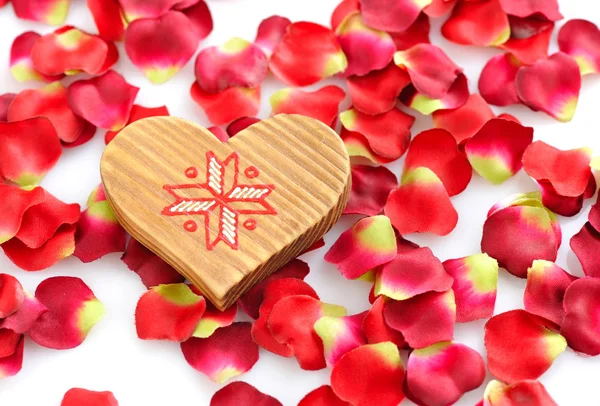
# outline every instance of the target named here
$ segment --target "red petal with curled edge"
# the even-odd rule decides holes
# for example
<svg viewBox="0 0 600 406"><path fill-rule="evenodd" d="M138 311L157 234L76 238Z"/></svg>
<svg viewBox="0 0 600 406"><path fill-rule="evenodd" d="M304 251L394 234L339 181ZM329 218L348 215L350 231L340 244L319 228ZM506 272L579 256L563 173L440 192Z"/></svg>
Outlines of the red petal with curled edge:
<svg viewBox="0 0 600 406"><path fill-rule="evenodd" d="M143 118L159 116L170 116L167 106L153 107L146 107L139 105L134 104L131 109L130 115L127 124L128 125ZM108 144L120 131L107 131L105 135L105 143Z"/></svg>
<svg viewBox="0 0 600 406"><path fill-rule="evenodd" d="M185 277L179 274L176 270L155 254L146 248L134 238L130 238L125 251L121 259L127 266L131 270L135 272L140 278L143 284L148 288L163 284L167 284L180 283L185 281Z"/></svg>
<svg viewBox="0 0 600 406"><path fill-rule="evenodd" d="M331 385L334 392L338 397L356 406L383 405L396 405L402 401L405 396L402 389L405 374L398 349L393 343L389 342L364 345L353 350L344 355L338 363L333 368L331 378Z"/></svg>
<svg viewBox="0 0 600 406"><path fill-rule="evenodd" d="M289 346L302 369L309 370L319 370L326 366L323 343L312 327L323 316L341 317L347 313L344 307L321 302L313 297L304 295L286 296L278 301L273 307L268 319L268 326L273 336L279 343Z"/></svg>
<svg viewBox="0 0 600 406"><path fill-rule="evenodd" d="M0 359L7 357L15 353L18 345L22 335L11 330L7 329L0 329Z"/></svg>
<svg viewBox="0 0 600 406"><path fill-rule="evenodd" d="M453 278L446 273L439 259L433 255L432 251L426 247L414 249L403 253L398 253L395 259L379 267L376 272L377 274L374 292L376 296L382 295L395 300L406 300L418 295L429 292L444 292L452 288L453 282Z"/></svg>
<svg viewBox="0 0 600 406"><path fill-rule="evenodd" d="M348 203L345 208L343 214L363 214L369 216L373 216L380 213L383 209L389 193L396 188L398 183L396 177L390 170L383 166L375 167L363 165L352 165L351 171L352 177L350 196Z"/></svg>
<svg viewBox="0 0 600 406"><path fill-rule="evenodd" d="M213 126L207 128L217 139L224 143L228 141L229 139L230 138L225 129L222 128L217 126Z"/></svg>
<svg viewBox="0 0 600 406"><path fill-rule="evenodd" d="M594 205L592 205L590 211L588 215L588 220L593 228L596 230L600 230L600 197L599 197ZM595 188L594 186L594 190L595 192Z"/></svg>
<svg viewBox="0 0 600 406"><path fill-rule="evenodd" d="M446 130L455 138L457 143L459 144L467 140L477 133L489 120L495 117L495 115L485 100L478 94L472 94L464 105L456 109L450 110L441 110L435 111L432 115L435 127Z"/></svg>
<svg viewBox="0 0 600 406"><path fill-rule="evenodd" d="M446 95L462 71L439 47L429 44L418 44L405 51L399 51L394 54L394 63L407 71L416 90L426 96L432 99L441 99Z"/></svg>
<svg viewBox="0 0 600 406"><path fill-rule="evenodd" d="M472 174L472 169L470 164L466 157L460 152L455 139L448 131L441 129L433 129L422 132L415 137L410 145L405 161L404 168L404 173L410 175L410 171L419 167L425 167L434 172L443 183L449 195L453 196L458 194L465 190L471 180Z"/></svg>
<svg viewBox="0 0 600 406"><path fill-rule="evenodd" d="M585 275L592 277L600 277L600 262L598 255L600 252L600 232L595 229L589 221L582 227L580 231L571 238L570 243L571 248L581 264Z"/></svg>
<svg viewBox="0 0 600 406"><path fill-rule="evenodd" d="M114 131L119 130L125 126L129 119L131 110L138 92L138 88L127 83L123 77L117 73L111 70L101 76L85 80L76 81L69 86L68 91L69 102L70 106L76 114L98 127L108 129Z"/></svg>
<svg viewBox="0 0 600 406"><path fill-rule="evenodd" d="M0 379L13 376L17 374L21 370L22 366L23 357L24 341L24 337L22 336L13 354L4 358L0 358Z"/></svg>
<svg viewBox="0 0 600 406"><path fill-rule="evenodd" d="M340 103L343 101L346 95L343 89L337 86L329 85L312 92L293 88L285 88L275 92L270 98L270 102L272 110L272 115L281 114L300 114L317 119L329 126L333 126L338 115Z"/></svg>
<svg viewBox="0 0 600 406"><path fill-rule="evenodd" d="M447 235L454 229L458 221L458 215L441 180L429 168L419 167L403 174L402 184L395 190L391 192L385 206L385 213L390 219L395 228L402 234L406 234L414 232L429 232L439 235Z"/></svg>
<svg viewBox="0 0 600 406"><path fill-rule="evenodd" d="M238 309L236 305L231 306L222 312L209 302L206 302L207 306L203 315L200 321L196 327L192 336L199 338L205 338L209 337L218 329L232 325L236 318ZM192 285L192 290L197 293L201 292Z"/></svg>
<svg viewBox="0 0 600 406"><path fill-rule="evenodd" d="M82 131L75 141L68 143L61 141L61 145L65 148L74 148L78 146L82 145L86 143L92 139L96 133L97 127L90 123L84 120L85 121L83 130Z"/></svg>
<svg viewBox="0 0 600 406"><path fill-rule="evenodd" d="M216 383L221 384L250 370L259 359L259 347L252 339L251 332L252 324L248 322L238 322L226 327L216 330L209 338L191 338L181 344L181 350L186 360L193 368L207 376Z"/></svg>
<svg viewBox="0 0 600 406"><path fill-rule="evenodd" d="M12 122L25 120L30 118L41 117L45 117L49 119L53 125L59 138L63 141L68 142L72 142L76 140L84 129L85 123L80 117L76 116L69 106L67 95L67 89L59 82L55 82L40 89L30 89L20 92L13 101L10 106L8 113L8 120Z"/></svg>
<svg viewBox="0 0 600 406"><path fill-rule="evenodd" d="M596 25L586 20L580 19L575 19L567 22L561 29L558 36L558 42L560 50L573 58L578 64L582 75L596 73L600 73L600 31Z"/></svg>
<svg viewBox="0 0 600 406"><path fill-rule="evenodd" d="M517 277L526 278L527 270L534 260L543 259L555 262L560 241L556 233L548 212L543 207L521 206L515 206L499 210L489 216L484 224L481 246L481 250L497 260L499 265Z"/></svg>
<svg viewBox="0 0 600 406"><path fill-rule="evenodd" d="M137 304L135 312L135 324L138 337L144 340L156 340L185 341L191 337L206 308L206 301L203 297L194 293L190 287L183 283L160 285L152 288L143 294Z"/></svg>
<svg viewBox="0 0 600 406"><path fill-rule="evenodd" d="M432 0L416 1L418 0L397 0L393 1L379 0L361 0L361 10L364 16L365 23L369 26L382 31L399 32L404 32L415 22L425 7L431 4Z"/></svg>
<svg viewBox="0 0 600 406"><path fill-rule="evenodd" d="M122 41L125 33L126 23L122 13L121 7L118 0L87 0L86 4L91 13L99 33L100 37L108 41Z"/></svg>
<svg viewBox="0 0 600 406"><path fill-rule="evenodd" d="M300 255L301 255L317 250L321 248L325 245L325 242L323 237L320 238L320 239L316 241L308 248L303 251Z"/></svg>
<svg viewBox="0 0 600 406"><path fill-rule="evenodd" d="M153 18L157 18L169 12L173 8L182 2L181 0L161 0L149 2L145 0L118 0L121 6L126 20L130 22L142 18L148 19Z"/></svg>
<svg viewBox="0 0 600 406"><path fill-rule="evenodd" d="M298 406L351 406L351 404L344 401L339 398L332 390L331 386L327 385L324 385L312 391L302 398L302 399L298 404Z"/></svg>
<svg viewBox="0 0 600 406"><path fill-rule="evenodd" d="M62 153L60 141L52 124L49 120L43 117L38 117L16 122L0 122L0 177L11 181L22 186L30 186L39 183L49 170L53 168L59 159ZM0 243L4 242L3 230L0 225Z"/></svg>
<svg viewBox="0 0 600 406"><path fill-rule="evenodd" d="M583 206L584 194L574 197L561 196L556 192L550 182L546 181L536 181L541 191L543 204L550 210L556 214L567 217L571 217L574 216L580 212Z"/></svg>
<svg viewBox="0 0 600 406"><path fill-rule="evenodd" d="M257 35L254 42L256 46L260 47L267 57L271 56L274 50L281 41L288 27L291 23L290 19L280 16L274 15L261 21L257 31Z"/></svg>
<svg viewBox="0 0 600 406"><path fill-rule="evenodd" d="M554 401L540 382L533 380L525 380L511 385L507 385L499 381L493 380L487 385L481 406L520 406L525 404L529 405L544 406L558 406L558 404Z"/></svg>
<svg viewBox="0 0 600 406"><path fill-rule="evenodd" d="M4 244L15 236L21 227L23 217L26 211L31 207L43 201L45 195L43 189L38 187L29 191L21 189L15 186L0 184L0 211L2 214L0 222L0 244Z"/></svg>
<svg viewBox="0 0 600 406"><path fill-rule="evenodd" d="M525 170L531 177L537 181L548 181L552 186L558 195L570 197L576 197L582 195L585 191L592 176L592 172L590 166L592 155L592 150L586 147L582 148L563 151L548 144L542 141L536 141L528 146L523 155L523 166Z"/></svg>
<svg viewBox="0 0 600 406"><path fill-rule="evenodd" d="M421 13L419 17L406 31L400 32L393 32L389 33L396 46L398 51L406 50L420 43L430 43L429 35L430 31L430 23L429 18L425 13Z"/></svg>
<svg viewBox="0 0 600 406"><path fill-rule="evenodd" d="M285 83L292 86L307 86L315 83L323 79L345 71L348 65L347 59L333 31L320 25L309 22L297 22L289 25L281 41L274 50L269 63L269 67L275 76Z"/></svg>
<svg viewBox="0 0 600 406"><path fill-rule="evenodd" d="M41 282L38 286L35 293L36 297L48 310L36 322L28 334L32 340L43 347L55 349L67 349L74 348L82 344L89 332L104 315L105 311L103 304L97 299L92 291L81 279L74 277L52 277Z"/></svg>
<svg viewBox="0 0 600 406"><path fill-rule="evenodd" d="M600 279L587 277L573 282L565 291L563 304L565 315L564 319L562 320L561 333L567 340L569 347L578 352L594 356L600 354L600 325L598 322L597 315L600 308Z"/></svg>
<svg viewBox="0 0 600 406"><path fill-rule="evenodd" d="M219 46L214 46L203 49L197 56L195 64L195 76L198 84L206 93L216 93L221 92L231 87L244 87L253 88L259 86L265 79L268 69L268 62L267 57L260 47L243 39L236 37Z"/></svg>
<svg viewBox="0 0 600 406"><path fill-rule="evenodd" d="M314 324L314 330L322 341L324 349L324 354L328 365L333 366L338 362L341 357L350 351L362 345L366 344L366 338L362 330L362 323L365 316L366 312L355 314L355 315L339 317L335 316L324 316L318 319Z"/></svg>
<svg viewBox="0 0 600 406"><path fill-rule="evenodd" d="M296 295L308 296L318 300L318 296L312 287L302 280L294 278L282 278L270 282L265 289L263 302L260 307L260 315L252 327L252 335L255 342L267 350L283 357L290 357L294 355L293 349L285 343L281 343L276 340L268 326L268 320L274 306L283 298Z"/></svg>
<svg viewBox="0 0 600 406"><path fill-rule="evenodd" d="M516 76L515 83L520 100L534 111L542 111L562 122L568 122L574 116L581 87L581 78L579 67L573 58L564 53L559 52L543 60L538 61L533 66L520 68Z"/></svg>
<svg viewBox="0 0 600 406"><path fill-rule="evenodd" d="M8 121L7 115L8 113L9 107L12 102L17 95L14 93L6 93L1 95L0 96L0 122L4 122Z"/></svg>
<svg viewBox="0 0 600 406"><path fill-rule="evenodd" d="M363 320L362 328L368 343L372 344L389 341L395 344L400 348L403 348L406 344L404 338L400 332L390 328L385 320L383 312L385 304L387 299L383 296L377 298L373 303L371 308L365 316Z"/></svg>
<svg viewBox="0 0 600 406"><path fill-rule="evenodd" d="M520 102L515 84L516 75L522 64L519 60L510 53L497 55L490 59L484 67L480 76L478 84L479 91L483 98L490 104L500 106L506 106L519 103Z"/></svg>
<svg viewBox="0 0 600 406"><path fill-rule="evenodd" d="M335 31L342 21L350 14L356 11L360 11L360 4L359 0L342 0L334 10L331 16L331 27Z"/></svg>
<svg viewBox="0 0 600 406"><path fill-rule="evenodd" d="M425 7L424 12L427 15L434 18L440 17L450 12L455 6L458 0L433 0L429 6Z"/></svg>
<svg viewBox="0 0 600 406"><path fill-rule="evenodd" d="M393 109L385 113L374 116L363 113L352 108L341 113L339 117L345 129L358 133L365 137L370 147L375 154L386 159L393 160L400 158L406 151L410 142L411 133L410 130L415 121L414 117L405 113L398 109Z"/></svg>
<svg viewBox="0 0 600 406"><path fill-rule="evenodd" d="M503 11L498 0L489 0L480 2L466 1L459 2L454 9L452 14L442 27L442 33L444 37L453 42L464 45L493 46L499 45L504 43L509 39L511 30L507 14Z"/></svg>
<svg viewBox="0 0 600 406"><path fill-rule="evenodd" d="M526 31L528 31L530 21L537 25L540 22L536 19L520 19L508 16L511 23L512 37L503 44L499 45L500 48L511 53L520 61L525 64L530 65L541 59L545 59L548 55L548 49L551 36L555 25L546 21L540 23L547 25L542 25L539 32L528 34L524 37L518 37L519 33L514 31L521 29L520 25L524 26Z"/></svg>
<svg viewBox="0 0 600 406"><path fill-rule="evenodd" d="M559 10L558 0L528 0L524 1L518 0L500 0L500 3L504 11L508 14L522 18L532 16L538 14L550 21L556 21L563 18Z"/></svg>
<svg viewBox="0 0 600 406"><path fill-rule="evenodd" d="M260 86L252 89L239 87L234 88L230 88L222 92L213 94L204 92L195 81L191 88L191 95L193 99L204 111L210 122L216 125L221 125L226 124L243 117L255 116L259 113L261 90Z"/></svg>
<svg viewBox="0 0 600 406"><path fill-rule="evenodd" d="M469 97L469 91L467 79L465 75L461 73L451 87L446 95L441 99L434 99L430 98L425 95L418 92L413 85L407 86L400 95L400 100L406 105L416 110L425 115L429 115L436 111L443 109L455 109L464 105L467 101Z"/></svg>
<svg viewBox="0 0 600 406"><path fill-rule="evenodd" d="M227 126L226 131L228 137L233 137L238 133L256 123L260 122L261 119L254 117L243 117L234 121Z"/></svg>
<svg viewBox="0 0 600 406"><path fill-rule="evenodd" d="M374 70L382 69L388 65L392 60L396 47L390 35L384 31L379 31L366 25L360 12L357 11L348 15L336 28L336 34L339 42L348 60L348 66L342 75L345 77L356 75L363 76Z"/></svg>
<svg viewBox="0 0 600 406"><path fill-rule="evenodd" d="M170 11L160 17L137 19L129 25L125 33L125 49L133 64L140 69L155 84L164 83L180 70L193 56L199 44L199 39L196 28L189 18L180 11ZM149 43L154 45L148 48Z"/></svg>
<svg viewBox="0 0 600 406"><path fill-rule="evenodd" d="M41 315L49 310L36 298L25 291L24 299L22 305L17 312L0 321L0 328L8 329L20 334L25 334L32 328Z"/></svg>
<svg viewBox="0 0 600 406"><path fill-rule="evenodd" d="M568 273L553 262L541 260L534 260L532 266L528 269L527 278L527 284L524 295L524 305L526 310L532 313L545 318L560 326L565 314L563 307L563 298L568 287L578 278Z"/></svg>
<svg viewBox="0 0 600 406"><path fill-rule="evenodd" d="M251 385L242 381L237 381L229 384L217 391L213 396L210 403L210 406L239 406L243 405L266 406L282 406L281 402L274 398L261 392Z"/></svg>
<svg viewBox="0 0 600 406"><path fill-rule="evenodd" d="M446 292L431 292L419 295L407 300L386 302L383 313L386 323L393 329L401 332L409 346L413 348L424 348L441 341L452 341L456 316L456 307L454 293L450 290Z"/></svg>
<svg viewBox="0 0 600 406"><path fill-rule="evenodd" d="M478 352L465 345L447 340L422 349L415 350L409 354L406 371L406 384L411 399L415 399L420 404L431 406L441 406L454 404L466 393L479 387L485 379L486 371L484 360Z"/></svg>
<svg viewBox="0 0 600 406"><path fill-rule="evenodd" d="M341 274L348 279L358 279L373 268L388 262L396 257L397 247L395 233L389 218L381 215L361 219L349 229L343 232L324 257L325 261L336 265Z"/></svg>
<svg viewBox="0 0 600 406"><path fill-rule="evenodd" d="M194 27L198 41L205 39L212 31L214 27L211 13L207 3L203 0L195 1L197 0L190 0L187 5L180 3L181 5L186 6L192 3L196 3L187 7L183 8L178 5L177 9L181 11L190 21Z"/></svg>
<svg viewBox="0 0 600 406"><path fill-rule="evenodd" d="M259 310L263 301L266 289L271 282L281 279L288 278L293 278L303 280L309 274L310 269L307 263L298 259L293 259L285 265L280 268L265 279L252 287L238 300L238 303L245 313L254 319L258 319L260 315Z"/></svg>
<svg viewBox="0 0 600 406"><path fill-rule="evenodd" d="M567 344L565 338L554 331L556 327L552 322L523 310L513 310L492 317L485 325L485 334L484 338L487 355L488 370L497 378L508 383L514 383L527 379L536 379L549 369L556 357L565 350Z"/></svg>
<svg viewBox="0 0 600 406"><path fill-rule="evenodd" d="M61 79L64 75L50 76L52 75L45 75L35 69L31 57L31 51L35 43L42 35L32 31L27 31L15 38L12 44L10 54L10 60L9 64L11 73L16 80L20 82L32 80L41 80L51 82Z"/></svg>
<svg viewBox="0 0 600 406"><path fill-rule="evenodd" d="M359 111L364 113L373 115L385 113L393 109L397 102L398 95L410 82L410 78L404 70L391 63L385 68L381 70L371 72L364 76L352 76L347 79L347 83L349 92L354 108Z"/></svg>
<svg viewBox="0 0 600 406"><path fill-rule="evenodd" d="M61 201L45 190L45 199L40 203L29 208L25 213L22 220L21 226L15 237L29 248L39 248L49 240L55 234L59 227L65 224L74 224L78 221L80 213L80 208L79 204L67 204Z"/></svg>
<svg viewBox="0 0 600 406"><path fill-rule="evenodd" d="M66 392L61 402L61 406L80 406L84 405L91 406L118 406L118 402L111 391L99 392L79 388L72 388Z"/></svg>
<svg viewBox="0 0 600 406"><path fill-rule="evenodd" d="M22 19L58 26L63 24L67 16L70 4L70 1L60 0L11 0L16 16Z"/></svg>
<svg viewBox="0 0 600 406"><path fill-rule="evenodd" d="M517 173L523 167L522 158L526 148L533 142L533 129L505 119L496 118L490 120L471 138L467 142L465 146L466 155L474 170L488 181L494 184L501 184Z"/></svg>
<svg viewBox="0 0 600 406"><path fill-rule="evenodd" d="M24 300L25 294L22 286L16 278L8 274L2 273L0 276L0 319L3 319L15 313L22 305Z"/></svg>

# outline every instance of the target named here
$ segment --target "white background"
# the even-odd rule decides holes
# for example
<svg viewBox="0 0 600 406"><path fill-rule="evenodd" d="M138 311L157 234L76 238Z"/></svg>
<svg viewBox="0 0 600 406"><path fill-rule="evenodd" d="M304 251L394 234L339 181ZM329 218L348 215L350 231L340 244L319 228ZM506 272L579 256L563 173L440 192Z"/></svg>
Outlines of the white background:
<svg viewBox="0 0 600 406"><path fill-rule="evenodd" d="M15 377L0 381L0 406L58 406L64 393L71 387L113 391L122 406L149 405L208 405L212 394L221 387L186 364L177 343L141 341L136 336L133 317L136 301L145 290L138 277L119 260L120 254L112 254L92 264L81 264L77 258L70 258L48 270L31 274L20 270L0 253L0 271L15 275L31 293L44 278L59 275L80 276L106 305L107 314L78 349L63 351L46 349L26 340L23 370ZM535 184L522 172L500 187L490 185L476 175L465 192L452 198L460 216L457 228L446 238L410 235L409 239L432 248L435 254L442 260L478 253L482 227L487 210L496 202L509 194L534 190ZM216 28L200 47L219 44L234 36L253 40L259 22L270 15L279 14L295 21L308 20L326 25L338 0L209 0ZM561 124L540 113L534 113L521 106L500 110L514 115L535 129L535 137L561 148L572 148L588 145L600 154L598 101L600 97L600 85L598 77L585 77L576 116L570 124ZM540 378L559 405L577 406L600 405L598 378L600 374L600 359L579 356L569 349L557 358L550 370ZM80 147L65 151L58 164L41 184L63 201L84 204L89 193L100 181L98 166L104 145L102 130L92 141ZM259 363L241 378L279 399L285 405L295 405L309 391L328 382L330 369L313 372L301 371L294 359L285 359L261 350ZM346 281L335 268L323 261L323 255L340 233L356 221L356 217L343 219L326 237L327 247L305 256L312 269L307 279L324 301L346 306L350 315L367 309L369 285L359 281ZM129 82L141 88L136 102L145 106L158 106L166 103L171 114L209 125L205 116L189 97L189 88L193 80L193 60L167 84L154 86L131 65L125 53L121 51L121 58L115 69L123 74ZM0 93L17 92L28 87L40 87L40 83L19 84L11 77L8 67L9 50L14 37L29 29L44 33L51 31L50 27L16 19L10 5L0 11ZM500 51L451 44L439 35L440 19L432 22L432 42L441 46L467 73L472 91L476 92L479 73L487 60ZM500 270L496 313L521 307L525 281ZM577 275L582 275L581 267L568 246L568 241L585 221L591 200L583 212L572 219L560 218L564 239L557 263ZM560 9L567 19L584 17L600 24L600 5L591 0L562 0ZM472 347L484 354L483 337L484 320L456 326L455 339ZM67 22L91 32L97 32L83 0L74 1ZM270 112L268 97L282 85L270 76L264 86L260 117L265 118ZM484 385L460 399L458 405L473 405L482 397ZM431 119L418 115L413 134L432 127ZM400 175L402 159L390 166L396 175ZM550 46L553 53L556 49L556 29ZM342 84L342 80L332 80L327 82Z"/></svg>

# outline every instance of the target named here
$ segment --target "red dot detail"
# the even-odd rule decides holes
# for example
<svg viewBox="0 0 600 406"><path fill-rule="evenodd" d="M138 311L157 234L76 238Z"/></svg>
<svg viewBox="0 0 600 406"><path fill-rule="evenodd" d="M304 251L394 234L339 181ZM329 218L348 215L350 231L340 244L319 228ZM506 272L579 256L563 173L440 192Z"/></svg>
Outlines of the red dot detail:
<svg viewBox="0 0 600 406"><path fill-rule="evenodd" d="M255 178L259 175L259 171L256 167L252 166L246 168L244 172L245 176L248 178Z"/></svg>
<svg viewBox="0 0 600 406"><path fill-rule="evenodd" d="M244 227L249 230L253 230L256 229L257 224L255 220L253 219L248 219L250 220L246 220L243 224Z"/></svg>
<svg viewBox="0 0 600 406"><path fill-rule="evenodd" d="M196 167L190 167L185 170L185 175L189 178L194 178L198 176L198 171Z"/></svg>
<svg viewBox="0 0 600 406"><path fill-rule="evenodd" d="M194 232L197 230L197 226L196 222L192 220L189 220L185 222L183 226L186 231L190 232Z"/></svg>

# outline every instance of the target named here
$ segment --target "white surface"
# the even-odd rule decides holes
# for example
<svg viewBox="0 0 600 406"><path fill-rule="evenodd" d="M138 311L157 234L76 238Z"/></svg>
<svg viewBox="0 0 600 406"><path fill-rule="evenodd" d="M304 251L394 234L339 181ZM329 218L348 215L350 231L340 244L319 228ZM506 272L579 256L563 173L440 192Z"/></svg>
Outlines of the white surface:
<svg viewBox="0 0 600 406"><path fill-rule="evenodd" d="M212 394L221 387L194 370L185 361L176 343L140 341L136 336L133 317L135 305L144 288L136 275L120 262L118 254L112 254L92 264L82 264L75 258L70 258L48 270L36 273L22 272L0 253L0 271L15 275L31 293L43 279L58 275L80 276L104 303L107 311L105 318L96 326L82 346L73 350L59 351L42 348L26 340L23 370L15 377L0 381L0 406L59 405L62 395L71 387L113 391L122 406L151 405L208 405ZM496 202L509 194L534 190L535 184L522 172L500 187L491 186L476 175L465 192L452 199L461 217L455 231L445 238L410 235L409 239L432 248L441 260L477 253L486 212ZM337 0L209 0L215 23L214 31L201 47L222 43L234 35L253 40L258 23L268 15L279 14L296 21L307 20L327 25ZM535 127L535 136L563 149L589 145L600 154L600 140L597 129L600 86L598 77L586 77L575 119L570 124L560 124L541 113L532 113L523 106L501 110L515 115L526 124ZM261 358L252 370L240 378L279 399L285 405L295 405L309 391L328 382L330 369L313 372L301 371L294 359L286 359L261 351ZM87 145L65 151L59 163L41 184L62 200L84 204L89 193L100 181L98 166L103 147L103 130ZM559 405L588 406L600 404L600 395L597 384L600 368L600 359L582 357L567 349L541 379ZM172 81L160 86L153 85L134 68L123 51L116 70L124 74L127 81L142 88L136 102L145 106L157 106L166 103L171 113L207 125L206 117L189 97L189 88L193 80L193 60ZM351 314L368 309L368 283L345 281L333 267L322 260L327 247L306 256L312 270L307 279L324 301L346 306ZM8 55L13 38L24 31L33 29L41 33L49 32L51 27L17 20L9 5L0 10L0 93L41 86L37 83L18 84L8 71ZM486 61L500 51L451 44L439 35L440 20L433 21L432 42L441 46L468 74L472 91L476 92L478 75ZM568 247L568 241L585 221L589 207L589 200L585 210L573 219L560 218L564 239L557 263L577 275L582 275L580 265ZM501 270L496 313L522 307L522 298L525 282ZM597 2L582 0L562 0L561 9L566 18L587 18L600 24L600 6ZM456 326L456 340L467 344L484 354L483 337L484 320ZM73 3L68 23L96 33L91 16L80 0ZM268 96L283 86L271 77L264 86L261 117L267 117L270 111ZM328 247L357 218L345 218L326 237ZM458 405L473 405L480 399L484 389L484 385L461 399ZM430 118L419 116L412 134L431 127ZM399 176L401 160L390 166ZM556 51L556 29L551 46Z"/></svg>

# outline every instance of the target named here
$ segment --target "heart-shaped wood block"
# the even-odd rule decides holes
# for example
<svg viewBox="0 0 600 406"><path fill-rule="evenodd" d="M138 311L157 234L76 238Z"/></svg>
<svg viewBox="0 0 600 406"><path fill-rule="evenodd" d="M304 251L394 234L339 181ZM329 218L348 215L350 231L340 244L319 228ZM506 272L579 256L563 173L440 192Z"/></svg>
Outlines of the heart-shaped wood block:
<svg viewBox="0 0 600 406"><path fill-rule="evenodd" d="M153 117L134 122L119 133L106 148L101 161L101 174L107 197L123 227L135 238L171 265L199 288L212 303L221 309L229 307L249 288L304 251L325 234L340 216L349 196L350 164L344 144L334 131L317 120L297 115L279 115L250 126L224 144L203 127L176 117Z"/></svg>

